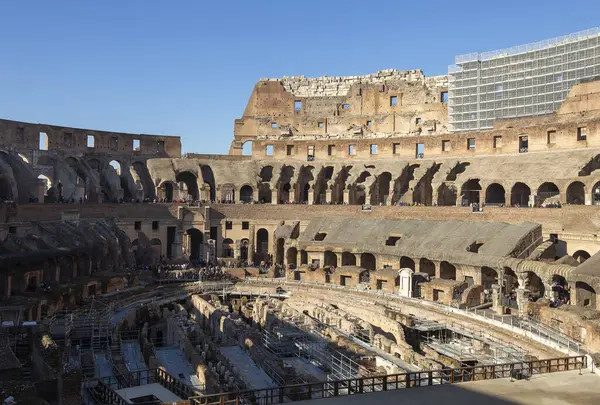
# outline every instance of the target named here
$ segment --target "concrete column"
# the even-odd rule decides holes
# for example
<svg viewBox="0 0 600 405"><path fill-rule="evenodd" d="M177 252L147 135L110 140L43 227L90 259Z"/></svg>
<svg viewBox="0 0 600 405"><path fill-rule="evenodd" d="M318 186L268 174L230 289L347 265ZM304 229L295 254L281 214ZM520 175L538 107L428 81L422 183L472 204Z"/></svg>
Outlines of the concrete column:
<svg viewBox="0 0 600 405"><path fill-rule="evenodd" d="M326 203L331 203L332 199L332 190L329 188L327 188L326 191Z"/></svg>
<svg viewBox="0 0 600 405"><path fill-rule="evenodd" d="M351 204L350 203L350 190L347 188L346 187L343 191L343 203L347 205Z"/></svg>
<svg viewBox="0 0 600 405"><path fill-rule="evenodd" d="M503 308L501 292L501 286L497 284L493 284L495 285L492 285L492 300L493 304L492 308L498 315L502 315L503 313Z"/></svg>
<svg viewBox="0 0 600 405"><path fill-rule="evenodd" d="M313 205L314 201L314 190L312 187L309 189L308 196L308 202L307 200L308 205Z"/></svg>
<svg viewBox="0 0 600 405"><path fill-rule="evenodd" d="M271 200L271 204L278 204L279 202L279 191L277 188L272 191Z"/></svg>
<svg viewBox="0 0 600 405"><path fill-rule="evenodd" d="M298 202L297 198L296 197L297 192L296 191L296 184L292 185L291 186L289 194L289 201L294 202Z"/></svg>
<svg viewBox="0 0 600 405"><path fill-rule="evenodd" d="M530 207L534 207L537 195L531 193L529 197L529 202L528 206Z"/></svg>
<svg viewBox="0 0 600 405"><path fill-rule="evenodd" d="M512 197L511 194L511 190L510 187L507 191L505 188L505 206L511 206L511 201Z"/></svg>

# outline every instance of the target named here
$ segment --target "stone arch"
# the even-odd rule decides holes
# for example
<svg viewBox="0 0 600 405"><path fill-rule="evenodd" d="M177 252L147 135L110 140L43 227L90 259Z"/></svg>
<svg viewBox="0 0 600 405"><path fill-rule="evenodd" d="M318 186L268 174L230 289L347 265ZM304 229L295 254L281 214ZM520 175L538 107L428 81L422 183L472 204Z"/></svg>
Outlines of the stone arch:
<svg viewBox="0 0 600 405"><path fill-rule="evenodd" d="M438 188L437 199L437 206L456 206L457 195L455 186L452 184L449 185L443 182Z"/></svg>
<svg viewBox="0 0 600 405"><path fill-rule="evenodd" d="M210 200L215 202L216 198L216 184L214 174L211 167L207 165L201 165L201 172L202 178L204 183L209 185L210 189Z"/></svg>
<svg viewBox="0 0 600 405"><path fill-rule="evenodd" d="M276 242L276 246L275 263L278 264L283 264L284 258L284 252L285 248L284 246L285 242L283 238L278 238Z"/></svg>
<svg viewBox="0 0 600 405"><path fill-rule="evenodd" d="M195 262L199 261L203 259L203 241L204 235L199 229L191 228L186 231L188 238L188 254L191 261Z"/></svg>
<svg viewBox="0 0 600 405"><path fill-rule="evenodd" d="M196 174L189 171L182 171L177 174L175 179L177 183L184 184L186 189L188 198L190 198L195 201L199 200L199 195L198 180ZM180 192L185 190L181 187L180 187Z"/></svg>
<svg viewBox="0 0 600 405"><path fill-rule="evenodd" d="M575 286L576 290L576 305L583 307L590 307L596 309L596 304L597 300L596 293L594 288L588 284L582 281L577 281Z"/></svg>
<svg viewBox="0 0 600 405"><path fill-rule="evenodd" d="M174 195L175 185L173 182L169 181L164 181L166 182L161 183L160 187L162 194L162 198L163 198L168 202L172 202L174 198Z"/></svg>
<svg viewBox="0 0 600 405"><path fill-rule="evenodd" d="M583 250L577 250L575 253L574 251L573 258L576 260L580 263L584 263L585 261L591 257L591 256L587 251Z"/></svg>
<svg viewBox="0 0 600 405"><path fill-rule="evenodd" d="M516 182L513 186L511 190L511 205L513 206L517 205L527 207L529 204L530 199L531 191L530 187L526 184L521 182Z"/></svg>
<svg viewBox="0 0 600 405"><path fill-rule="evenodd" d="M254 196L254 192L253 188L249 185L243 185L240 189L240 200L241 202L250 203L254 201L253 196Z"/></svg>
<svg viewBox="0 0 600 405"><path fill-rule="evenodd" d="M543 282L541 278L535 272L531 271L525 272L527 279L527 288L530 292L531 296L535 298L540 298L544 297L545 293L545 287Z"/></svg>
<svg viewBox="0 0 600 405"><path fill-rule="evenodd" d="M264 260L268 257L269 237L269 232L265 228L261 228L257 230L256 239L256 245L255 250L258 257L259 261Z"/></svg>
<svg viewBox="0 0 600 405"><path fill-rule="evenodd" d="M320 170L315 182L314 189L314 204L322 204L327 202L327 196L328 184L332 179L334 172L334 166L325 166Z"/></svg>
<svg viewBox="0 0 600 405"><path fill-rule="evenodd" d="M227 183L219 186L220 190L220 194L219 199L220 197L221 202L225 202L227 203L231 202L235 202L235 186L231 183Z"/></svg>
<svg viewBox="0 0 600 405"><path fill-rule="evenodd" d="M494 269L490 267L484 265L481 269L481 278L482 282L481 283L484 289L491 289L492 285L497 284L499 283L498 276L498 272Z"/></svg>
<svg viewBox="0 0 600 405"><path fill-rule="evenodd" d="M595 183L591 190L592 202L593 205L600 205L600 181L596 183Z"/></svg>
<svg viewBox="0 0 600 405"><path fill-rule="evenodd" d="M356 264L356 255L350 252L343 252L342 255L342 261L341 265L344 266L355 266Z"/></svg>
<svg viewBox="0 0 600 405"><path fill-rule="evenodd" d="M271 184L273 177L273 166L268 165L263 167L262 167L259 175L261 179L258 188L258 201L264 203L272 203L272 197Z"/></svg>
<svg viewBox="0 0 600 405"><path fill-rule="evenodd" d="M452 280L456 280L456 267L450 263L446 261L442 261L440 264L440 278L443 279Z"/></svg>
<svg viewBox="0 0 600 405"><path fill-rule="evenodd" d="M122 166L120 162L116 160L112 160L109 162L109 166L111 166L115 171L118 176L121 176L122 172Z"/></svg>
<svg viewBox="0 0 600 405"><path fill-rule="evenodd" d="M375 190L371 194L371 204L375 205L379 204L386 205L389 198L390 188L390 184L392 184L392 176L390 172L384 172L378 175L375 184Z"/></svg>
<svg viewBox="0 0 600 405"><path fill-rule="evenodd" d="M132 174L136 188L141 189L142 192L140 196L142 199L147 198L152 199L156 196L155 193L154 183L152 179L145 163L138 161L132 163L130 171Z"/></svg>
<svg viewBox="0 0 600 405"><path fill-rule="evenodd" d="M377 266L376 259L374 255L370 253L362 253L360 259L360 266L365 269L370 270L376 270Z"/></svg>
<svg viewBox="0 0 600 405"><path fill-rule="evenodd" d="M441 164L434 163L431 167L429 167L424 175L420 178L413 191L413 202L419 204L429 206L433 205L433 189L432 182L433 178L440 168Z"/></svg>
<svg viewBox="0 0 600 405"><path fill-rule="evenodd" d="M400 261L400 268L408 268L414 271L415 271L415 262L412 258L405 256L401 256Z"/></svg>
<svg viewBox="0 0 600 405"><path fill-rule="evenodd" d="M358 205L367 203L366 197L369 185L372 180L367 181L371 176L371 172L364 170L358 177L354 185L353 190L354 188L353 199L349 202L352 204L358 204Z"/></svg>
<svg viewBox="0 0 600 405"><path fill-rule="evenodd" d="M479 179L470 179L463 184L461 188L461 192L462 200L461 202L463 205L478 204L480 203L480 195L481 187Z"/></svg>
<svg viewBox="0 0 600 405"><path fill-rule="evenodd" d="M242 155L247 156L252 156L253 152L253 142L252 140L248 140L242 143Z"/></svg>
<svg viewBox="0 0 600 405"><path fill-rule="evenodd" d="M297 262L298 252L296 247L291 247L287 250L286 257L286 261L288 266L293 266L290 268L294 268L297 266Z"/></svg>
<svg viewBox="0 0 600 405"><path fill-rule="evenodd" d="M223 239L222 244L221 257L226 258L233 258L234 256L234 250L235 246L234 241L230 238L227 238Z"/></svg>
<svg viewBox="0 0 600 405"><path fill-rule="evenodd" d="M283 204L291 202L290 193L292 190L292 181L296 169L293 166L285 165L281 168L279 178L277 182L278 198L278 203Z"/></svg>
<svg viewBox="0 0 600 405"><path fill-rule="evenodd" d="M337 255L333 252L328 250L324 252L324 266L329 266L338 267L337 259Z"/></svg>
<svg viewBox="0 0 600 405"><path fill-rule="evenodd" d="M435 277L436 272L435 265L432 261L426 258L421 258L419 264L419 271L427 274L431 277Z"/></svg>
<svg viewBox="0 0 600 405"><path fill-rule="evenodd" d="M505 195L505 190L503 186L497 183L493 183L488 186L486 190L485 201L486 205L493 205L502 206L506 204Z"/></svg>
<svg viewBox="0 0 600 405"><path fill-rule="evenodd" d="M98 173L100 173L102 168L103 167L101 161L95 158L91 158L87 160L87 163L90 168Z"/></svg>
<svg viewBox="0 0 600 405"><path fill-rule="evenodd" d="M547 202L556 202L560 194L559 188L554 183L550 182L545 182L538 187L537 194L537 200L538 204L543 204Z"/></svg>
<svg viewBox="0 0 600 405"><path fill-rule="evenodd" d="M47 196L48 196L48 192L52 187L52 183L51 179L47 176L43 174L41 174L36 178L40 180L44 183L44 195Z"/></svg>
<svg viewBox="0 0 600 405"><path fill-rule="evenodd" d="M283 184L279 193L279 202L280 204L284 204L290 202L290 192L292 189L291 185L288 181L287 183Z"/></svg>
<svg viewBox="0 0 600 405"><path fill-rule="evenodd" d="M570 184L567 188L566 193L566 200L567 204L576 205L585 205L586 194L584 182L576 181Z"/></svg>

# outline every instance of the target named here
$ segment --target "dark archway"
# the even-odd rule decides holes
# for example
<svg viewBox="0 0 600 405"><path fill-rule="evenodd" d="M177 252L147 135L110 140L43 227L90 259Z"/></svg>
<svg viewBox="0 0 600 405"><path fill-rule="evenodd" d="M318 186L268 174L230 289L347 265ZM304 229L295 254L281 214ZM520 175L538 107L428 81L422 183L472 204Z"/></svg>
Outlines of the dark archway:
<svg viewBox="0 0 600 405"><path fill-rule="evenodd" d="M221 257L226 258L232 258L234 257L234 253L235 245L233 240L229 238L227 238L222 241L222 248Z"/></svg>
<svg viewBox="0 0 600 405"><path fill-rule="evenodd" d="M259 261L264 261L268 258L269 236L268 232L265 228L261 228L257 231L256 240L256 245L255 250Z"/></svg>
<svg viewBox="0 0 600 405"><path fill-rule="evenodd" d="M585 205L585 184L579 181L575 181L568 186L566 193L566 200L567 204L576 205Z"/></svg>
<svg viewBox="0 0 600 405"><path fill-rule="evenodd" d="M480 204L480 196L481 186L478 179L471 179L464 183L461 189L462 201L462 205Z"/></svg>
<svg viewBox="0 0 600 405"><path fill-rule="evenodd" d="M176 182L185 184L187 191L188 196L193 200L199 200L199 192L197 178L194 174L188 171L177 173L176 178Z"/></svg>
<svg viewBox="0 0 600 405"><path fill-rule="evenodd" d="M484 266L481 269L481 277L482 283L481 283L484 289L491 289L493 284L497 284L499 283L498 278L498 272L494 269L490 267Z"/></svg>
<svg viewBox="0 0 600 405"><path fill-rule="evenodd" d="M415 262L412 258L404 256L403 255L400 259L400 268L408 268L414 271L415 271Z"/></svg>
<svg viewBox="0 0 600 405"><path fill-rule="evenodd" d="M307 203L309 200L310 185L307 183L306 183L303 188L302 194L301 196L300 203Z"/></svg>
<svg viewBox="0 0 600 405"><path fill-rule="evenodd" d="M452 280L456 280L456 267L450 263L446 261L442 261L440 264L440 277L441 279Z"/></svg>
<svg viewBox="0 0 600 405"><path fill-rule="evenodd" d="M361 255L360 266L365 269L370 270L376 270L376 259L374 255L370 253L362 253Z"/></svg>
<svg viewBox="0 0 600 405"><path fill-rule="evenodd" d="M186 231L189 238L189 257L192 262L196 262L203 259L203 234L200 230L195 228L191 228Z"/></svg>
<svg viewBox="0 0 600 405"><path fill-rule="evenodd" d="M545 287L543 282L539 276L531 271L526 272L527 276L527 288L530 292L531 296L534 300L544 297L545 291Z"/></svg>
<svg viewBox="0 0 600 405"><path fill-rule="evenodd" d="M298 253L297 248L293 247L290 247L287 251L286 255L286 259L288 267L293 268L297 267L297 259Z"/></svg>
<svg viewBox="0 0 600 405"><path fill-rule="evenodd" d="M520 182L516 182L513 186L511 190L511 205L514 206L516 205L525 207L529 206L529 204L531 193L530 187L524 183Z"/></svg>
<svg viewBox="0 0 600 405"><path fill-rule="evenodd" d="M331 251L325 251L324 254L324 266L329 266L338 267L337 258L337 254Z"/></svg>
<svg viewBox="0 0 600 405"><path fill-rule="evenodd" d="M454 185L448 185L444 183L439 186L438 191L437 202L438 206L456 206L456 198L457 200L456 189Z"/></svg>
<svg viewBox="0 0 600 405"><path fill-rule="evenodd" d="M435 264L430 260L425 258L421 258L419 264L419 272L428 274L431 277L435 277Z"/></svg>
<svg viewBox="0 0 600 405"><path fill-rule="evenodd" d="M379 204L383 205L387 205L387 201L389 196L390 190L390 185L392 178L391 173L387 172L382 172L377 178L376 183L376 192L371 194L371 204L375 205Z"/></svg>
<svg viewBox="0 0 600 405"><path fill-rule="evenodd" d="M600 205L600 182L598 182L593 186L592 191L592 204L595 205Z"/></svg>
<svg viewBox="0 0 600 405"><path fill-rule="evenodd" d="M252 187L248 185L245 185L240 188L240 201L244 202L245 203L249 203L253 202L253 198L254 192Z"/></svg>
<svg viewBox="0 0 600 405"><path fill-rule="evenodd" d="M165 182L162 186L164 191L164 197L167 202L169 202L173 201L173 197L174 191L173 184L169 182Z"/></svg>
<svg viewBox="0 0 600 405"><path fill-rule="evenodd" d="M575 252L574 251L573 258L576 260L580 263L584 263L585 261L591 257L591 256L587 251L583 250L579 250Z"/></svg>
<svg viewBox="0 0 600 405"><path fill-rule="evenodd" d="M210 166L204 165L202 166L201 167L201 172L204 183L208 184L210 187L210 200L215 202L216 198L216 185L214 175L212 170Z"/></svg>
<svg viewBox="0 0 600 405"><path fill-rule="evenodd" d="M289 202L291 202L290 199L290 195L291 187L290 183L285 183L281 188L279 195L279 203L281 204L285 204Z"/></svg>
<svg viewBox="0 0 600 405"><path fill-rule="evenodd" d="M497 183L493 183L488 186L486 190L485 201L486 205L490 205L501 206L505 205L506 202L505 197L505 190L503 186Z"/></svg>
<svg viewBox="0 0 600 405"><path fill-rule="evenodd" d="M546 182L539 186L537 193L537 200L538 204L543 204L550 200L556 201L556 200L560 194L558 187L554 183L550 182Z"/></svg>
<svg viewBox="0 0 600 405"><path fill-rule="evenodd" d="M284 258L284 246L285 242L283 238L278 238L277 241L276 249L275 262L277 264L283 264Z"/></svg>
<svg viewBox="0 0 600 405"><path fill-rule="evenodd" d="M343 252L342 255L342 266L355 266L356 264L356 255L350 252Z"/></svg>
<svg viewBox="0 0 600 405"><path fill-rule="evenodd" d="M596 293L594 288L588 284L581 281L577 281L576 284L576 301L577 299L576 306L596 308Z"/></svg>

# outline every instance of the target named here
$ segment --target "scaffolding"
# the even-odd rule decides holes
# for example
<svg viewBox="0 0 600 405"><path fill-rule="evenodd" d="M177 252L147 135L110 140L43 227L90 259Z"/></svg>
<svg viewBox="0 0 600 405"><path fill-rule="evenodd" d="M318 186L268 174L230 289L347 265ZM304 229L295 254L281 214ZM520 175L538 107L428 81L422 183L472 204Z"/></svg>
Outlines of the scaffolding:
<svg viewBox="0 0 600 405"><path fill-rule="evenodd" d="M450 130L454 132L487 129L493 128L493 120L555 113L567 96L573 85L600 78L600 28L593 28L588 30L556 38L491 52L466 54L455 57L455 65L449 66L449 98L448 102Z"/></svg>

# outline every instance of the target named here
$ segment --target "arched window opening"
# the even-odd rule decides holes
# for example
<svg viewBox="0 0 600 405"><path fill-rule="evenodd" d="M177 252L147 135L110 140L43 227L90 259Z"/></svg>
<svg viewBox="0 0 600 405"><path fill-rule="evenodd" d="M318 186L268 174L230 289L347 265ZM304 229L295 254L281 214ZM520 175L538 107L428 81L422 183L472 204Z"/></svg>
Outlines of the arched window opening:
<svg viewBox="0 0 600 405"><path fill-rule="evenodd" d="M440 277L441 279L452 280L456 280L456 267L450 263L446 261L442 261L440 264Z"/></svg>
<svg viewBox="0 0 600 405"><path fill-rule="evenodd" d="M403 255L400 259L400 268L408 268L414 271L415 271L415 262L412 258L404 256Z"/></svg>
<svg viewBox="0 0 600 405"><path fill-rule="evenodd" d="M184 171L176 174L176 182L184 184L184 189L179 191L183 191L184 196L180 196L186 200L190 200L197 201L199 198L199 194L198 181L196 175L188 171Z"/></svg>
<svg viewBox="0 0 600 405"><path fill-rule="evenodd" d="M109 164L115 171L119 177L120 175L121 177L121 165L118 161L114 160L112 160Z"/></svg>
<svg viewBox="0 0 600 405"><path fill-rule="evenodd" d="M374 255L370 253L362 253L361 256L360 266L368 270L376 270L376 259Z"/></svg>
<svg viewBox="0 0 600 405"><path fill-rule="evenodd" d="M268 253L269 235L267 229L262 228L257 231L256 244L255 250L256 252L258 262L262 261L266 261L268 258Z"/></svg>
<svg viewBox="0 0 600 405"><path fill-rule="evenodd" d="M592 256L586 251L584 250L578 250L573 254L573 258L579 262L579 263L583 263Z"/></svg>
<svg viewBox="0 0 600 405"><path fill-rule="evenodd" d="M421 273L425 273L429 275L431 277L435 277L435 264L430 260L425 258L421 258L420 261L419 269Z"/></svg>
<svg viewBox="0 0 600 405"><path fill-rule="evenodd" d="M503 186L497 183L492 183L487 187L486 192L485 201L486 205L499 206L504 206L505 202L505 190Z"/></svg>
<svg viewBox="0 0 600 405"><path fill-rule="evenodd" d="M337 260L337 256L334 252L330 251L325 251L324 254L324 266L333 266L334 268L338 266Z"/></svg>
<svg viewBox="0 0 600 405"><path fill-rule="evenodd" d="M39 150L43 151L47 151L49 147L49 143L47 134L43 132L40 132L39 137Z"/></svg>
<svg viewBox="0 0 600 405"><path fill-rule="evenodd" d="M240 192L240 200L245 203L249 203L253 202L253 189L249 185L245 185L241 187Z"/></svg>
<svg viewBox="0 0 600 405"><path fill-rule="evenodd" d="M342 266L355 266L356 264L356 255L350 252L343 252L342 255Z"/></svg>
<svg viewBox="0 0 600 405"><path fill-rule="evenodd" d="M590 307L596 309L596 303L597 299L595 289L587 283L580 281L576 281L576 297L577 303L576 301L577 306L586 307Z"/></svg>
<svg viewBox="0 0 600 405"><path fill-rule="evenodd" d="M286 255L286 259L288 267L288 268L293 269L297 267L297 260L298 252L296 248L294 247L290 247L287 251Z"/></svg>
<svg viewBox="0 0 600 405"><path fill-rule="evenodd" d="M253 142L251 141L247 141L243 143L242 148L242 155L247 156L252 156L253 150Z"/></svg>
<svg viewBox="0 0 600 405"><path fill-rule="evenodd" d="M511 205L514 206L526 207L530 205L529 204L531 192L530 188L525 184L517 181L511 190Z"/></svg>
<svg viewBox="0 0 600 405"><path fill-rule="evenodd" d="M558 188L554 183L550 182L546 182L541 185L538 189L537 194L537 201L538 205L544 206L548 204L559 203L560 192Z"/></svg>
<svg viewBox="0 0 600 405"><path fill-rule="evenodd" d="M567 204L576 205L585 205L585 185L581 182L577 181L570 184L567 189L566 196L566 200Z"/></svg>
<svg viewBox="0 0 600 405"><path fill-rule="evenodd" d="M480 204L480 196L481 186L479 183L479 179L471 179L464 183L461 190L462 200L462 206L468 206L472 204Z"/></svg>
<svg viewBox="0 0 600 405"><path fill-rule="evenodd" d="M233 258L234 256L234 243L232 239L228 238L227 238L223 240L222 245L222 257L225 258Z"/></svg>

